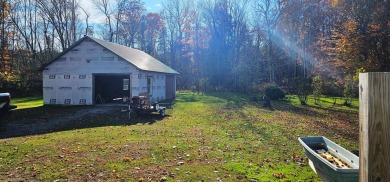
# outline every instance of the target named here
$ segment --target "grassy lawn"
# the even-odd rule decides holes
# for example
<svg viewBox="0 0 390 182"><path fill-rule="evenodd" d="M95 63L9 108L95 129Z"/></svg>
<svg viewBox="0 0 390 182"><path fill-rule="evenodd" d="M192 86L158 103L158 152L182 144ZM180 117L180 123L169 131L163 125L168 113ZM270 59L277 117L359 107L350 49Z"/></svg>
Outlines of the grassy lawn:
<svg viewBox="0 0 390 182"><path fill-rule="evenodd" d="M24 98L12 98L12 104L17 106L17 109L23 109L30 108L34 108L43 106L43 102L42 97L26 97Z"/></svg>
<svg viewBox="0 0 390 182"><path fill-rule="evenodd" d="M349 150L358 149L358 108L356 100L351 108L333 104L332 98L323 98L318 106L309 99L309 106L299 106L297 97L291 97L290 100L273 102L274 112L261 107L261 103L251 102L251 96L228 93L218 93L201 95L188 92L180 92L174 104L174 109L167 112L169 116L152 124L145 123L141 124L132 123L119 126L94 127L23 137L4 139L0 140L0 180L51 181L122 181L215 181L219 180L226 181L284 181L321 181L308 165L307 159L297 139L299 136L318 135L323 135ZM13 103L20 109L27 107L39 105L40 98L24 100L15 99Z"/></svg>

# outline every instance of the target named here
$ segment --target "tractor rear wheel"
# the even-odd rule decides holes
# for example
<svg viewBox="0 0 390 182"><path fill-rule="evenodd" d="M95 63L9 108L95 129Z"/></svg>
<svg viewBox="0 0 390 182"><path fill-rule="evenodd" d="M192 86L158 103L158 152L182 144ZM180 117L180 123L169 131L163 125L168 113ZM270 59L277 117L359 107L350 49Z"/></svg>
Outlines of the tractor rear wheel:
<svg viewBox="0 0 390 182"><path fill-rule="evenodd" d="M165 115L165 109L163 109L159 111L159 115L162 117L166 116Z"/></svg>

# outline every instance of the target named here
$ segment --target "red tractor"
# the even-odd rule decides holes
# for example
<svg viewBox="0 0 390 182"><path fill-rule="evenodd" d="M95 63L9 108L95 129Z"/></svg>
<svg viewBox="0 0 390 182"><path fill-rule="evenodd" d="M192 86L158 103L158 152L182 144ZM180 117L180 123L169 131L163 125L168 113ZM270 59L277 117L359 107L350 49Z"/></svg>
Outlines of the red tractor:
<svg viewBox="0 0 390 182"><path fill-rule="evenodd" d="M168 107L160 106L160 104L156 102L152 104L150 104L148 100L150 100L145 96L133 96L130 103L130 110L136 114L148 114L154 112L160 113L158 114L162 117L166 116L165 115L165 111L167 108Z"/></svg>

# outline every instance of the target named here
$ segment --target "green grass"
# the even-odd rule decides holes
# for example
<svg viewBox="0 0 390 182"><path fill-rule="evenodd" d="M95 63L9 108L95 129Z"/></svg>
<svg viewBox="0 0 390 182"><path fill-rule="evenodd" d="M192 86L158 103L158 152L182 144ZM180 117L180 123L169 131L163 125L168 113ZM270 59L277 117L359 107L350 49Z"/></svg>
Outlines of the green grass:
<svg viewBox="0 0 390 182"><path fill-rule="evenodd" d="M352 101L350 106L344 106L345 98L341 97L338 97L324 96L319 99L319 103L315 104L314 98L313 96L309 96L307 102L309 106L314 106L322 108L336 108L337 110L348 111L358 111L359 107L359 99L357 98L352 98ZM290 95L292 96L287 96L288 100L293 104L297 106L301 105L300 104L298 97L294 95Z"/></svg>
<svg viewBox="0 0 390 182"><path fill-rule="evenodd" d="M12 102L12 104L17 106L17 109L21 109L34 108L43 106L43 101L42 97L27 97L23 98L12 98L11 104Z"/></svg>
<svg viewBox="0 0 390 182"><path fill-rule="evenodd" d="M0 180L53 181L92 181L103 180L118 181L122 180L129 181L158 181L162 178L172 181L215 181L219 179L223 181L247 181L254 179L261 181L321 181L308 165L307 159L297 139L299 136L322 135L327 137L349 150L358 149L358 112L354 105L350 108L329 104L329 98L324 98L320 105L315 105L309 100L308 106L300 106L296 97L292 97L290 101L277 101L271 102L276 110L272 111L261 107L261 103L251 102L251 96L229 93L216 93L200 95L189 92L180 92L175 102L173 110L168 110L169 116L153 124L138 124L79 129L53 133L0 140ZM40 98L29 100L34 105ZM15 103L23 105L23 101L15 99Z"/></svg>

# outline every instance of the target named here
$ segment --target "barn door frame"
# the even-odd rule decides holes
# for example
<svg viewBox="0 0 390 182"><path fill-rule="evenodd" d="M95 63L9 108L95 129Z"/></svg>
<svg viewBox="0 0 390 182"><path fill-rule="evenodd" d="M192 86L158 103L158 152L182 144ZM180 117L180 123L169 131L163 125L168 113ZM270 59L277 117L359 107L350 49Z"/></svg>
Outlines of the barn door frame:
<svg viewBox="0 0 390 182"><path fill-rule="evenodd" d="M132 96L132 73L96 73L92 74L92 104L95 105L96 105L96 76L128 76L129 82L129 87L128 92L129 90L129 95L128 95L131 100ZM123 82L122 83L123 85Z"/></svg>

